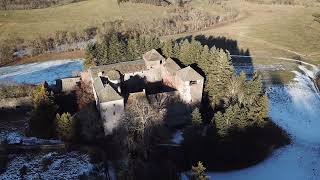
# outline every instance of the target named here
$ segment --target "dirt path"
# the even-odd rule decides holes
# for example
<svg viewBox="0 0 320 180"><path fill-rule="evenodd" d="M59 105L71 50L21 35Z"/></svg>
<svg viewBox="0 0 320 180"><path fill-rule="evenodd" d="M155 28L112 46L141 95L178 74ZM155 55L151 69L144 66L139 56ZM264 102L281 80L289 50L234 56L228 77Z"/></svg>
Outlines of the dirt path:
<svg viewBox="0 0 320 180"><path fill-rule="evenodd" d="M304 57L307 56L296 51L290 50L286 48L276 44L266 41L261 39L248 36L249 35L240 34L240 36L251 40L252 41L254 41L258 43L267 45L273 48L289 52L290 53L294 54L298 56Z"/></svg>
<svg viewBox="0 0 320 180"><path fill-rule="evenodd" d="M230 55L231 57L246 58L261 58L272 59L286 61L292 62L305 65L310 66L310 67L318 69L316 65L300 60L296 59L289 58L283 57L275 57L267 56L269 57L265 56L257 56L251 55L253 56L237 55Z"/></svg>

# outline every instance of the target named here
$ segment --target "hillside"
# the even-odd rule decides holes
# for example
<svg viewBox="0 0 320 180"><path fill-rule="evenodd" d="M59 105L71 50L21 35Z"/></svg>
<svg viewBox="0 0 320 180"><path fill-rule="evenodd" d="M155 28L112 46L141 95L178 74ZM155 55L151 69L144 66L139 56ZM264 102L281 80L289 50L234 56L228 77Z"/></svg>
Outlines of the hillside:
<svg viewBox="0 0 320 180"><path fill-rule="evenodd" d="M314 20L314 14L320 11L320 3L313 0L303 1L295 0L293 4L287 3L283 1L257 0L233 0L225 1L195 0L187 4L200 12L205 12L212 16L221 16L228 12L240 14L235 20L224 22L214 26L199 30L192 33L187 33L165 36L164 39L171 38L183 38L191 35L194 37L199 35L210 36L214 44L214 38L221 37L231 40L238 49L249 50L250 54L255 56L253 61L261 64L279 62L270 59L270 57L281 57L297 59L302 59L315 64L318 64L320 60L319 46L320 34L320 23ZM175 6L154 6L149 4L137 3L121 3L120 5L114 0L89 0L51 8L26 10L0 11L0 39L7 39L15 37L19 37L27 40L31 40L40 36L52 36L57 30L79 31L92 26L99 26L106 22L111 22L115 20L124 20L130 26L139 23L145 26L157 19L169 17Z"/></svg>

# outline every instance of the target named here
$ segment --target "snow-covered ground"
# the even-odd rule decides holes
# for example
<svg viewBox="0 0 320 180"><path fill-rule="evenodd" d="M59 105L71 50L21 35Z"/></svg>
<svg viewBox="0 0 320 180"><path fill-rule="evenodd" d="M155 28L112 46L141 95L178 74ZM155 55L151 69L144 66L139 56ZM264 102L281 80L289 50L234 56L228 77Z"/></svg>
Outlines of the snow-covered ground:
<svg viewBox="0 0 320 180"><path fill-rule="evenodd" d="M73 60L59 60L51 61L36 63L25 64L21 65L4 67L0 68L0 84L13 83L18 83L37 84L46 81L50 84L54 84L56 79L58 79L72 76L74 72L79 72L83 70L83 61L79 59Z"/></svg>
<svg viewBox="0 0 320 180"><path fill-rule="evenodd" d="M77 152L72 152L60 154L55 152L51 153L35 155L30 154L24 155L9 155L9 163L5 172L0 175L0 179L7 180L16 179L20 179L20 173L24 166L26 171L25 179L46 179L50 180L57 179L79 179L80 176L92 174L96 174L101 175L100 178L105 178L103 174L103 168L95 168L95 165L90 163L90 159L88 155Z"/></svg>
<svg viewBox="0 0 320 180"><path fill-rule="evenodd" d="M305 67L300 66L301 71L296 71L294 72L296 76L290 84L284 86L276 85L267 89L266 93L269 98L270 111L269 113L275 123L282 127L284 129L291 135L293 140L292 144L274 152L273 155L264 161L257 165L246 169L229 172L221 172L207 173L211 178L217 180L221 179L234 180L268 180L272 179L277 180L319 180L320 178L320 98L312 82L307 75L308 73L311 77L310 72L306 70Z"/></svg>
<svg viewBox="0 0 320 180"><path fill-rule="evenodd" d="M179 130L174 133L176 134L174 134L172 139L171 140L172 143L177 144L181 144L184 139L183 136L183 132L180 130Z"/></svg>
<svg viewBox="0 0 320 180"><path fill-rule="evenodd" d="M14 144L29 145L33 145L50 144L63 144L63 142L59 140L53 140L41 139L34 137L27 137L22 135L22 134L15 132L10 132L6 134L5 135L2 141L3 142L5 142L7 144ZM1 140L0 138L0 142L1 144Z"/></svg>

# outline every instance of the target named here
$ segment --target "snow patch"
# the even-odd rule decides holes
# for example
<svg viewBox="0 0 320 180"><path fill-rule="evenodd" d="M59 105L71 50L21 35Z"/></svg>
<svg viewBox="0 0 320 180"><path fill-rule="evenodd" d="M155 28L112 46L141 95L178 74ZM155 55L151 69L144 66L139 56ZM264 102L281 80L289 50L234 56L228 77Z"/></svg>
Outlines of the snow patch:
<svg viewBox="0 0 320 180"><path fill-rule="evenodd" d="M9 144L20 144L22 142L22 138L21 134L20 134L16 132L11 132L7 134L5 138L6 143Z"/></svg>
<svg viewBox="0 0 320 180"><path fill-rule="evenodd" d="M177 144L181 144L184 139L183 136L183 132L179 130L174 134L174 135L172 139L171 140L172 143Z"/></svg>
<svg viewBox="0 0 320 180"><path fill-rule="evenodd" d="M50 144L63 144L63 142L59 140L53 140L41 139L34 137L26 137L21 134L17 132L10 132L6 134L5 133L3 141L7 144L14 144L29 145L33 145Z"/></svg>
<svg viewBox="0 0 320 180"><path fill-rule="evenodd" d="M51 180L56 179L79 179L79 176L83 175L87 175L94 170L94 166L90 161L88 155L82 154L78 152L72 152L64 154L60 154L55 152L42 155L11 155L6 171L0 175L0 179L8 180L11 179L20 179L20 169L25 166L27 169L27 174L23 177L26 179L47 179Z"/></svg>

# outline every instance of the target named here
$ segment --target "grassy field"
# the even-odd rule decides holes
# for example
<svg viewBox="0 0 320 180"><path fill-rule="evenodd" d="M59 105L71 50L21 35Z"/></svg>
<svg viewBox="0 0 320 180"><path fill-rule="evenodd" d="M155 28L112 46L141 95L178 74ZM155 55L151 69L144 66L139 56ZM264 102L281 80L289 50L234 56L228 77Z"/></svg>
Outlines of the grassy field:
<svg viewBox="0 0 320 180"><path fill-rule="evenodd" d="M316 23L313 19L312 14L320 11L320 2L310 6L294 5L276 5L253 3L242 0L235 0L223 1L222 5L209 5L206 0L195 0L190 4L194 7L215 15L224 13L225 7L240 12L240 19L235 22L231 22L204 30L192 33L163 37L164 38L173 38L184 37L190 35L203 35L216 37L221 36L234 40L241 49L249 49L251 55L254 55L253 62L260 64L271 64L280 61L268 59L268 57L277 57L296 58L299 56L309 62L320 65L320 23ZM104 22L119 19L127 20L132 23L142 21L146 23L154 18L159 18L167 16L169 7L161 7L143 4L134 4L126 3L119 6L115 0L88 0L81 2L52 8L29 10L7 11L0 11L0 40L14 36L18 36L27 39L31 39L37 36L50 34L58 30L75 30L84 28L93 25L98 25Z"/></svg>
<svg viewBox="0 0 320 180"><path fill-rule="evenodd" d="M31 39L37 36L53 33L57 30L69 30L74 31L78 29L82 29L94 25L98 25L104 22L120 19L136 22L137 21L144 21L146 22L154 18L166 16L167 14L166 8L143 4L134 4L126 3L119 6L115 0L88 0L81 2L68 4L68 5L42 9L26 10L0 11L0 40L12 37L22 37L26 39Z"/></svg>
<svg viewBox="0 0 320 180"><path fill-rule="evenodd" d="M259 57L253 59L255 63L271 63L275 61L266 59L266 57L281 57L294 58L300 56L307 61L316 64L320 64L320 24L313 21L312 14L320 11L320 6L308 6L272 5L252 3L240 0L227 1L230 6L241 11L241 14L246 17L234 23L229 23L223 26L215 27L203 31L192 33L193 36L202 35L218 37L221 36L231 39L237 42L239 48L245 49L249 49L251 54ZM170 36L165 38L183 37L191 34L183 34L176 36ZM210 9L210 5L206 7L206 10Z"/></svg>

